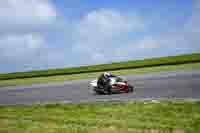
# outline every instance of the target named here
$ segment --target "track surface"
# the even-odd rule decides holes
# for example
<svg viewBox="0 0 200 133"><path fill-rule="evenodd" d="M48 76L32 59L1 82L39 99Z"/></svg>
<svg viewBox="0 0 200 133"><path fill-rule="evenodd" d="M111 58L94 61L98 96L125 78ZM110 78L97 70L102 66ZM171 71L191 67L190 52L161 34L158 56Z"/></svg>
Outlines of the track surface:
<svg viewBox="0 0 200 133"><path fill-rule="evenodd" d="M136 75L131 75L125 76L129 83L135 86L137 92L126 94L104 95L96 95L89 93L88 88L88 84L92 79L77 80L73 81L68 81L57 83L39 84L28 86L6 87L0 88L0 105L6 105L25 104L44 103L67 102L71 102L75 103L82 102L107 101L113 101L118 100L122 101L133 100L156 99L176 98L193 99L200 99L200 71L190 71L186 72L165 72L152 74Z"/></svg>

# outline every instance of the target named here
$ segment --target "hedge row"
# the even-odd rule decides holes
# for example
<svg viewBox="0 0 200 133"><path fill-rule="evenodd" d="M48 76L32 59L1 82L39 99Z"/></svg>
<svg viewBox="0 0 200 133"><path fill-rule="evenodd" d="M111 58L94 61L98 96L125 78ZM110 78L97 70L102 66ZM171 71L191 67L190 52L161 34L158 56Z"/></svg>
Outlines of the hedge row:
<svg viewBox="0 0 200 133"><path fill-rule="evenodd" d="M67 75L84 73L99 72L116 70L125 69L139 68L156 66L167 65L183 64L186 63L200 62L200 54L198 53L194 54L184 55L165 57L157 58L153 58L149 59L132 61L122 62L109 64L105 64L89 66L84 66L71 68L57 69L41 70L37 71L25 72L20 72L4 74L0 74L0 80L17 79L23 78L42 77L60 75Z"/></svg>

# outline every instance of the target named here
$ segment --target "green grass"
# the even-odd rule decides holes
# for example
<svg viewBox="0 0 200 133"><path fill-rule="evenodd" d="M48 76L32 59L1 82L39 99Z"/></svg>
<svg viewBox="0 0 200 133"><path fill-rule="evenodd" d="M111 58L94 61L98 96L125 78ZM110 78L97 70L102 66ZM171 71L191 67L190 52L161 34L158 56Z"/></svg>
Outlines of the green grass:
<svg viewBox="0 0 200 133"><path fill-rule="evenodd" d="M67 75L85 73L94 72L107 71L123 69L132 68L139 68L155 66L163 65L178 64L189 63L196 62L200 62L200 53L198 54L183 55L177 56L165 57L149 59L132 61L122 62L109 64L105 64L89 66L83 66L74 68L56 69L45 70L37 71L25 72L21 72L5 74L0 74L0 80L11 79L20 79L24 78L41 77L51 76L60 75Z"/></svg>
<svg viewBox="0 0 200 133"><path fill-rule="evenodd" d="M46 77L32 78L22 79L4 80L0 80L0 87L7 86L23 85L27 85L36 83L40 83L55 82L67 80L74 80L88 78L93 78L98 76L101 72L97 72L93 73L86 73L69 75L55 76ZM132 69L120 70L112 71L113 74L119 75L136 74L140 74L157 72L168 71L175 71L182 70L180 71L187 70L200 70L200 63L193 63L191 64L187 64L164 66L154 67L140 68L136 69Z"/></svg>
<svg viewBox="0 0 200 133"><path fill-rule="evenodd" d="M74 104L65 104L43 105L21 106L0 106L0 133L66 133L130 133L134 132L141 133L145 132L146 133L171 133L177 130L181 131L176 133L200 133L200 102L168 101L163 101L159 103L146 102L148 103L141 102L119 103L96 103Z"/></svg>

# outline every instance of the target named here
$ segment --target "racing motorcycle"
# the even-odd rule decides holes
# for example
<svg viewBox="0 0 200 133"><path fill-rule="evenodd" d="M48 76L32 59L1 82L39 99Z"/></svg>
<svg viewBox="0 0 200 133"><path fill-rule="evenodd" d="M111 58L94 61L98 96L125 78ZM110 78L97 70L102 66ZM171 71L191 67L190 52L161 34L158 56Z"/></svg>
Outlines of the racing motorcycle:
<svg viewBox="0 0 200 133"><path fill-rule="evenodd" d="M124 92L127 93L132 92L134 91L134 87L132 85L128 84L127 80L123 79L120 77L114 76L116 77L111 77L109 78L109 82L108 84L110 88L111 91L109 92L103 88L98 87L97 83L98 79L92 80L89 84L89 88L91 93L95 93L94 92L97 94L105 94L120 93Z"/></svg>

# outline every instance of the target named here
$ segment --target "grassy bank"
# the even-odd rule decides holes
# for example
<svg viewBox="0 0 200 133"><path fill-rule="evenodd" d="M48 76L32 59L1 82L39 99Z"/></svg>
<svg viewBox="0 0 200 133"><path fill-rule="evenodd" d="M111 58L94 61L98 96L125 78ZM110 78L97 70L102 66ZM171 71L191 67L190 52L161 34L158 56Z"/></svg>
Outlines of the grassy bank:
<svg viewBox="0 0 200 133"><path fill-rule="evenodd" d="M4 74L0 74L0 80L13 79L31 78L34 77L43 77L61 75L67 75L85 73L90 73L106 71L110 71L123 69L127 69L140 68L156 66L167 65L174 65L186 63L200 62L200 54L191 54L189 55L184 55L168 57L155 58L151 59L140 60L123 62L109 64L105 64L89 66L85 66L74 68L57 69L47 70L36 71L28 72L23 72Z"/></svg>
<svg viewBox="0 0 200 133"><path fill-rule="evenodd" d="M174 102L164 101L160 103L146 103L142 102L122 103L105 103L85 104L49 105L17 106L8 106L0 107L0 133L44 133L87 133L126 133L130 132L143 133L141 132L150 133L171 133L176 131L176 133L200 133L200 102Z"/></svg>
<svg viewBox="0 0 200 133"><path fill-rule="evenodd" d="M7 86L23 85L27 85L37 83L41 83L54 82L68 80L74 80L88 78L92 78L97 77L100 73L101 72L96 72L94 73L86 73L69 75L57 76L44 77L34 78L21 79L5 80L0 81L0 87ZM152 67L143 68L133 69L122 70L112 71L113 74L119 75L136 74L140 74L157 72L166 71L175 71L182 70L180 71L189 70L200 70L200 63L194 63L190 64L172 65L168 66L167 64L166 66Z"/></svg>

